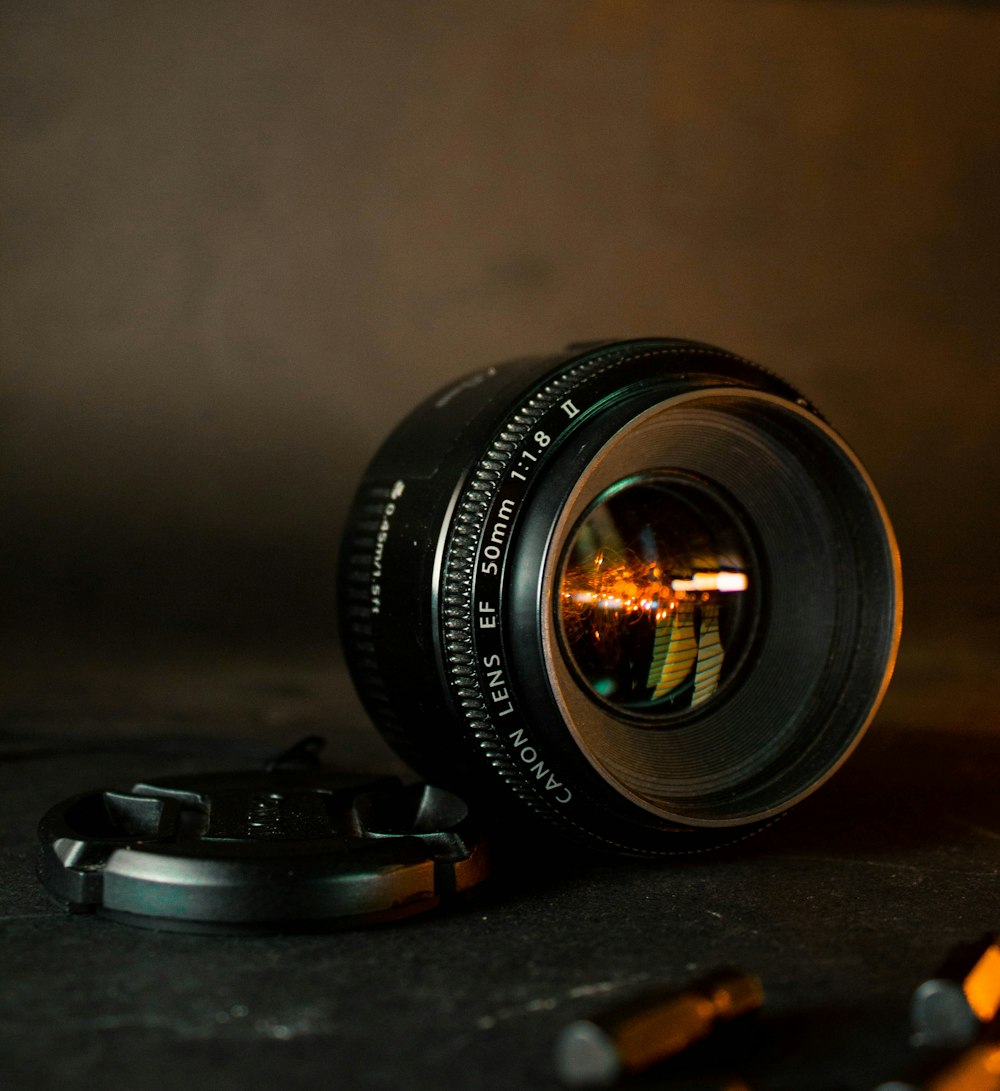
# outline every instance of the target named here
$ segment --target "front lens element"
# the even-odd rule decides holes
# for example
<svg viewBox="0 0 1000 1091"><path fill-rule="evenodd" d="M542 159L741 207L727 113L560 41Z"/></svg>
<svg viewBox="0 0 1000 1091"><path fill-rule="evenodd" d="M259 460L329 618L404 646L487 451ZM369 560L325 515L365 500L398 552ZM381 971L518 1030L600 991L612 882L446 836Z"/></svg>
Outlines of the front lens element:
<svg viewBox="0 0 1000 1091"><path fill-rule="evenodd" d="M571 534L561 567L557 607L564 650L584 687L601 701L629 713L661 719L699 708L715 697L743 660L755 629L760 593L750 547L737 517L709 483L681 474L652 473L626 479L601 493Z"/></svg>

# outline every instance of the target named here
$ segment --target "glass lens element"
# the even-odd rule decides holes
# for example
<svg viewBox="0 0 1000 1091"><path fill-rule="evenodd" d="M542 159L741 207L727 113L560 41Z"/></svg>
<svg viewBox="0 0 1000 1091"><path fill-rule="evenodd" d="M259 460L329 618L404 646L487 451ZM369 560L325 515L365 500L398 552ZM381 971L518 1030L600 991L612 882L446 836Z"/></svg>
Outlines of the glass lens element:
<svg viewBox="0 0 1000 1091"><path fill-rule="evenodd" d="M751 568L751 551L737 519L710 486L690 477L663 473L630 478L607 489L586 512L571 535L560 573L557 607L564 648L581 682L603 702L640 714L685 713L711 700L742 661L754 630L760 591L756 574Z"/></svg>

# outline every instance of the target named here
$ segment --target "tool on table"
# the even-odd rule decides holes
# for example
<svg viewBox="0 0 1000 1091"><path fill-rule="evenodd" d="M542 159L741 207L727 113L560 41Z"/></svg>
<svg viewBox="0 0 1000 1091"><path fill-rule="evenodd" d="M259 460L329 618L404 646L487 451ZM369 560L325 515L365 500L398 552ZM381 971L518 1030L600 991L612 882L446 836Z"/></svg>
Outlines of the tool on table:
<svg viewBox="0 0 1000 1091"><path fill-rule="evenodd" d="M973 1042L983 1030L996 1020L1000 1011L1000 933L990 932L974 943L953 948L935 975L918 986L914 993L911 1005L911 1019L914 1045L961 1048Z"/></svg>
<svg viewBox="0 0 1000 1091"><path fill-rule="evenodd" d="M646 993L628 1002L566 1025L557 1040L555 1054L557 1072L565 1084L576 1087L604 1087L613 1085L621 1076L640 1072L663 1060L677 1055L712 1034L718 1024L730 1022L760 1009L764 1002L764 988L756 976L727 969L700 980L680 991L663 989Z"/></svg>

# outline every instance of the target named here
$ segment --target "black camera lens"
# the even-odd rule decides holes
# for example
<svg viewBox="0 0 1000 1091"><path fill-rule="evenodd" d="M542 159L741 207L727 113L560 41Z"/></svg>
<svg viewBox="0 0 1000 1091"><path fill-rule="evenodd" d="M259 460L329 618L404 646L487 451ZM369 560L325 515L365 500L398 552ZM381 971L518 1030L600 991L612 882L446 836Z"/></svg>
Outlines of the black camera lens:
<svg viewBox="0 0 1000 1091"><path fill-rule="evenodd" d="M492 815L538 823L594 845L642 855L694 851L756 828L806 796L838 767L861 738L889 682L900 633L901 599L898 553L884 509L858 460L809 403L783 380L724 350L680 340L651 339L572 348L562 355L489 367L436 394L402 423L378 452L360 486L346 529L341 558L341 621L345 653L361 698L387 739L425 777L458 789Z"/></svg>

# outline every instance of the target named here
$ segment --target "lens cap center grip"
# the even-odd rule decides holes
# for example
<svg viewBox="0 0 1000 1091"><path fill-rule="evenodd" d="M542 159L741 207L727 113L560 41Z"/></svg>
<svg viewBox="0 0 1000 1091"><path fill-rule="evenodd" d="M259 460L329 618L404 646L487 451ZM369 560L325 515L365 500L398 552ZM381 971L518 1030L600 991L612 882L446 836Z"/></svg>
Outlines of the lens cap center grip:
<svg viewBox="0 0 1000 1091"><path fill-rule="evenodd" d="M41 877L50 894L72 912L93 912L142 927L191 932L261 932L319 930L392 921L436 908L476 887L488 874L487 852L463 800L450 792L424 783L404 785L395 779L355 776L322 769L227 772L138 783L127 791L99 790L72 797L50 809L38 825L42 844Z"/></svg>

